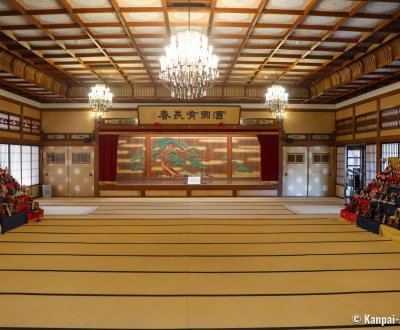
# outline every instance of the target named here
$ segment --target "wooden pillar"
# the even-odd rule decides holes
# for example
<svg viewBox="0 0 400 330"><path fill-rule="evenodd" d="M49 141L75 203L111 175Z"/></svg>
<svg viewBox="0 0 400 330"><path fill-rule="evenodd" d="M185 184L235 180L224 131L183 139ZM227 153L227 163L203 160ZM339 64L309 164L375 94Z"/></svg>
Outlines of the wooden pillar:
<svg viewBox="0 0 400 330"><path fill-rule="evenodd" d="M95 125L94 130L94 196L96 197L100 197L99 175L99 134L98 125Z"/></svg>
<svg viewBox="0 0 400 330"><path fill-rule="evenodd" d="M278 196L281 197L282 197L283 185L283 142L285 134L284 127L284 123L282 120L282 122L279 126L279 177Z"/></svg>
<svg viewBox="0 0 400 330"><path fill-rule="evenodd" d="M232 179L233 170L232 157L232 136L230 135L228 136L227 137L227 179Z"/></svg>
<svg viewBox="0 0 400 330"><path fill-rule="evenodd" d="M150 178L151 176L151 136L146 136L145 139L145 164L146 174L146 178Z"/></svg>

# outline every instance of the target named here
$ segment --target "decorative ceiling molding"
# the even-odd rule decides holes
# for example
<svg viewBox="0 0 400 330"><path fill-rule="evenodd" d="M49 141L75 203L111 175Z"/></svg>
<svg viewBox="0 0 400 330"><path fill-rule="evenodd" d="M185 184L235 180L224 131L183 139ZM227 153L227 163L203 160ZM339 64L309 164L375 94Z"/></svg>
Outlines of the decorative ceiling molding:
<svg viewBox="0 0 400 330"><path fill-rule="evenodd" d="M396 60L400 59L400 36L362 57L350 64L333 73L329 76L314 84L310 88L311 94L311 98L315 98L331 90L347 84L357 79L391 63Z"/></svg>
<svg viewBox="0 0 400 330"><path fill-rule="evenodd" d="M355 0L349 1L315 0L193 0L191 28L207 35L216 55L220 57L218 81L205 102L216 102L218 97L222 103L247 101L261 102L266 87L277 81L286 87L304 86L304 89L293 89L292 103L303 101L308 104L327 103L334 104L395 82L400 75L400 61L388 62L391 57L388 53L370 57L345 69L341 69L399 35L400 27L400 0ZM45 103L85 102L86 95L82 92L85 88L101 81L110 86L121 86L121 91L114 91L118 96L114 102L156 101L171 102L159 78L159 59L164 53L164 47L169 44L169 37L186 28L188 21L187 1L169 0L36 0L10 0L0 2L0 47L71 88L68 93L73 97L67 98L47 91L40 86L3 72L0 78L0 88ZM311 85L314 89L311 98L307 90Z"/></svg>
<svg viewBox="0 0 400 330"><path fill-rule="evenodd" d="M162 86L142 85L136 85L132 87L128 85L109 86L115 99L124 99L147 100L161 99L164 101L177 101L170 96L170 92ZM265 98L266 86L250 86L228 85L226 86L216 86L212 89L210 91L207 96L202 99L202 102L212 99L219 98L240 99L262 102ZM287 86L290 100L295 100L300 101L310 99L310 91L308 88L299 86ZM67 94L67 98L82 99L86 99L90 90L90 86L75 86L69 88Z"/></svg>
<svg viewBox="0 0 400 330"><path fill-rule="evenodd" d="M0 50L0 69L6 72L11 73L17 77L42 87L47 90L61 96L65 96L67 91L67 86L61 82L57 80L33 66L20 59L15 56L4 50Z"/></svg>
<svg viewBox="0 0 400 330"><path fill-rule="evenodd" d="M333 104L323 104L319 105L315 104L289 104L287 109L300 110L315 110L316 112L323 111L335 111L337 107ZM86 109L90 111L87 103L76 103L72 104L68 103L57 103L53 104L43 103L42 102L41 107L43 110L50 111L53 109L60 109L64 110L73 109L77 109L81 110ZM108 111L117 111L120 109L130 109L135 110L139 106L143 106L160 105L160 103L151 103L135 102L133 103L114 103L112 108ZM223 106L240 106L244 110L263 110L267 111L265 105L262 103L245 103L238 102L234 103L224 103ZM172 102L167 105L174 105L178 106L193 105L193 103L172 103ZM211 106L219 106L222 104L218 102L209 102L202 105Z"/></svg>

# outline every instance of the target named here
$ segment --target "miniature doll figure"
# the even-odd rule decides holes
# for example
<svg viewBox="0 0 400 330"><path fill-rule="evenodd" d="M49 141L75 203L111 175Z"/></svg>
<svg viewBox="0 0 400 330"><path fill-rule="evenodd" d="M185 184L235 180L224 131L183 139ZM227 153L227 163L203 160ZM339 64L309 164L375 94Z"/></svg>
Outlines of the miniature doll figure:
<svg viewBox="0 0 400 330"><path fill-rule="evenodd" d="M369 204L365 207L363 216L364 216L369 218L371 215L371 205Z"/></svg>
<svg viewBox="0 0 400 330"><path fill-rule="evenodd" d="M390 217L389 210L386 210L381 220L382 225L383 224L387 224L389 221Z"/></svg>
<svg viewBox="0 0 400 330"><path fill-rule="evenodd" d="M396 227L396 222L398 221L399 213L399 209L395 209L397 210L395 211L393 216L390 216L389 225L393 227Z"/></svg>
<svg viewBox="0 0 400 330"><path fill-rule="evenodd" d="M379 222L380 222L379 219L380 219L381 207L379 203L376 208L374 213L374 217L373 220Z"/></svg>

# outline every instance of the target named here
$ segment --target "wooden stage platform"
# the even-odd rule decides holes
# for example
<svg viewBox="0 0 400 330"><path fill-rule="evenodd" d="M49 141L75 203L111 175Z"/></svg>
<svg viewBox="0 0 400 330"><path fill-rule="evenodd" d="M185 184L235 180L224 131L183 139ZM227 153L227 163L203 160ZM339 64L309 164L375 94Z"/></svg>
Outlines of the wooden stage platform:
<svg viewBox="0 0 400 330"><path fill-rule="evenodd" d="M166 179L143 179L119 181L115 183L99 183L99 196L102 197L258 197L279 196L279 182L263 182L258 180L244 179L232 179L228 180L224 179L209 179L203 180L201 184L187 184L185 178L173 179L170 178Z"/></svg>

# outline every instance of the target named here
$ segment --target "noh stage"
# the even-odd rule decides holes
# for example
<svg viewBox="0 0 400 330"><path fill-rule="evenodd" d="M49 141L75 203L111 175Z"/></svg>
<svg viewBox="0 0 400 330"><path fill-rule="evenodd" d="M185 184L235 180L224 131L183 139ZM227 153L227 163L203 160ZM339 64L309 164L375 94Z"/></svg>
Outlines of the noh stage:
<svg viewBox="0 0 400 330"><path fill-rule="evenodd" d="M156 125L142 125L135 128L102 126L98 131L98 156L99 162L97 196L106 197L197 197L216 196L220 197L253 196L280 196L279 175L280 151L280 131L276 128L257 126L246 127L238 125L192 125L188 127L176 125Z"/></svg>

